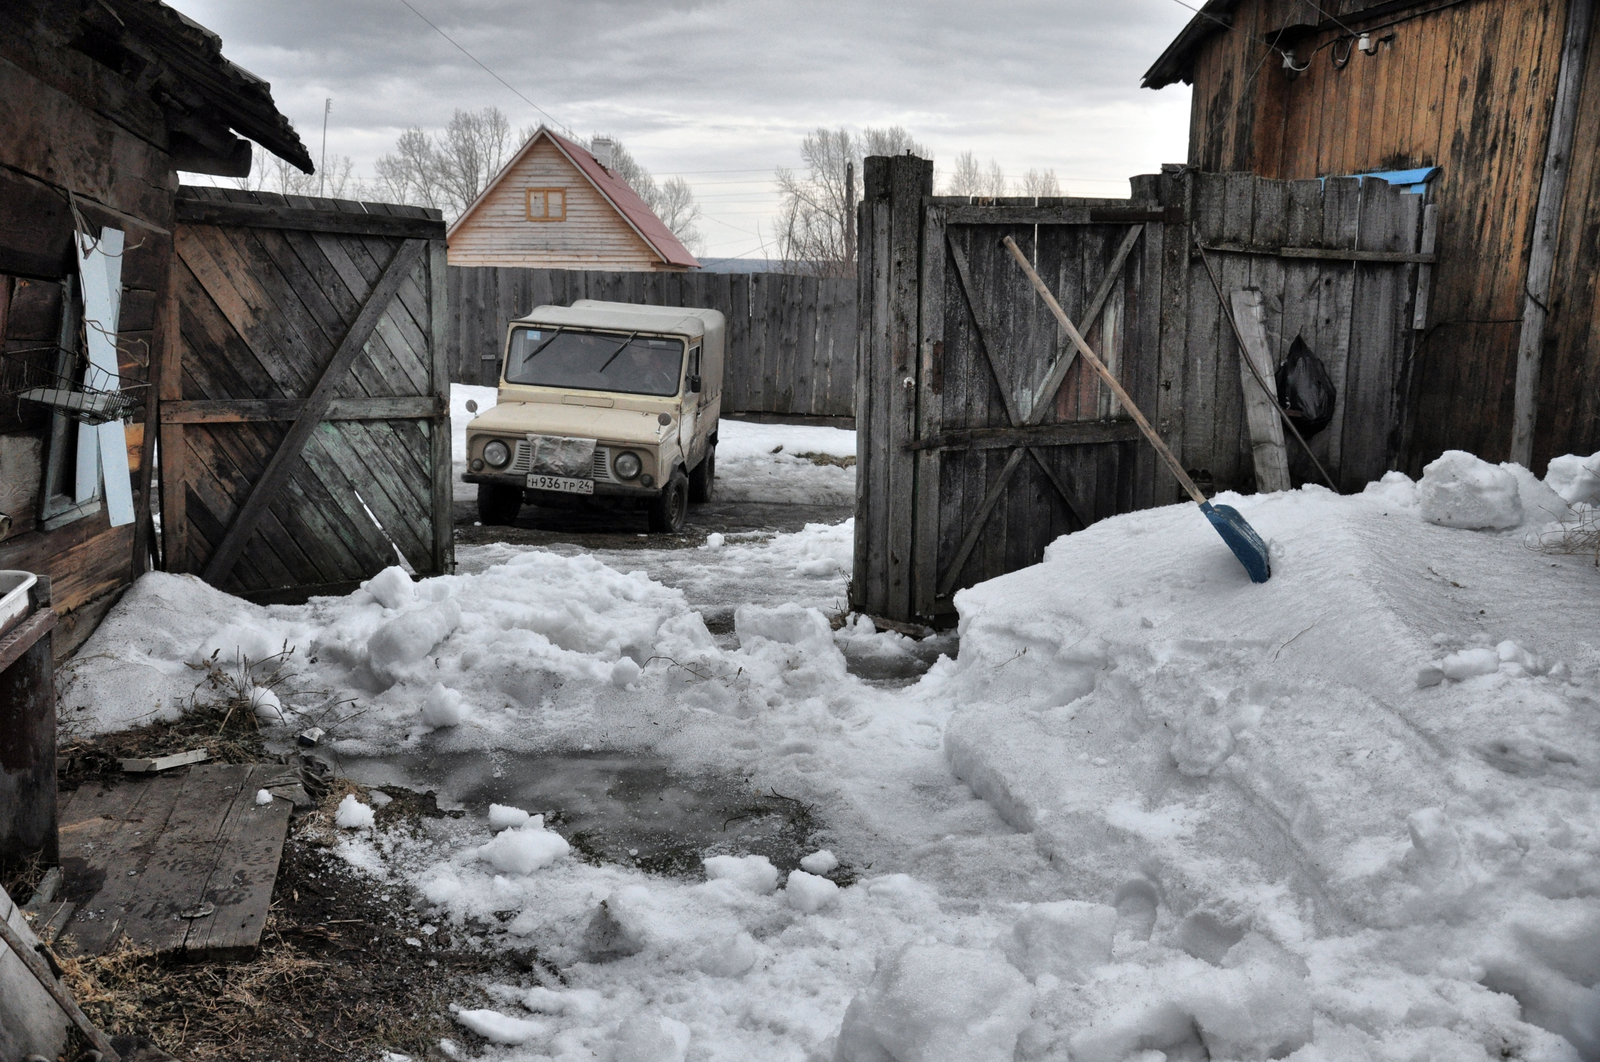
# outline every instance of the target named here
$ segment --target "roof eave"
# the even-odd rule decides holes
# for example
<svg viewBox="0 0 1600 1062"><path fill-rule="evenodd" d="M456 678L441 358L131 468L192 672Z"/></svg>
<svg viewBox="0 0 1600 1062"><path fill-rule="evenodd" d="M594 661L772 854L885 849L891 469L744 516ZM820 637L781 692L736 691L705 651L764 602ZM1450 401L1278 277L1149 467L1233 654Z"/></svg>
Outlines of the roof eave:
<svg viewBox="0 0 1600 1062"><path fill-rule="evenodd" d="M1199 46L1212 37L1231 28L1234 11L1241 0L1208 0L1143 76L1141 87L1156 90L1179 81L1192 82L1192 54Z"/></svg>

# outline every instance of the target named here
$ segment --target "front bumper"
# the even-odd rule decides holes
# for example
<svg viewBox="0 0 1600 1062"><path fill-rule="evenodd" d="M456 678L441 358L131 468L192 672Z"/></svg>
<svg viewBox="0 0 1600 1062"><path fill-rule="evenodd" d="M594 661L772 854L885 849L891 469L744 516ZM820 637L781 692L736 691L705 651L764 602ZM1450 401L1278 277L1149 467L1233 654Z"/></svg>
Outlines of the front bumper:
<svg viewBox="0 0 1600 1062"><path fill-rule="evenodd" d="M526 496L546 496L573 499L599 498L649 500L655 498L661 492L659 487L646 487L636 484L610 483L596 480L593 495L528 489L526 485L526 476L518 474L468 473L462 475L462 482L478 484L487 483L523 489Z"/></svg>

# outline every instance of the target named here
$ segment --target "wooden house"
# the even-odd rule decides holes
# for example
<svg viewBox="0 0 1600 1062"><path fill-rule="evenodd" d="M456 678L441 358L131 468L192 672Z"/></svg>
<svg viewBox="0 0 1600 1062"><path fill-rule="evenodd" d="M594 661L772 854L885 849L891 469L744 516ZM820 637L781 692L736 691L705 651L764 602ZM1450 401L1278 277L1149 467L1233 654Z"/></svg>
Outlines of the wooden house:
<svg viewBox="0 0 1600 1062"><path fill-rule="evenodd" d="M623 271L679 271L699 268L699 262L608 163L572 141L541 126L448 230L448 258L450 266L500 266Z"/></svg>
<svg viewBox="0 0 1600 1062"><path fill-rule="evenodd" d="M1246 172L1269 178L1298 179L1437 167L1423 192L1437 205L1433 286L1403 401L1408 427L1403 462L1413 474L1444 449L1461 447L1493 460L1516 459L1540 471L1554 454L1600 450L1600 143L1600 49L1591 0L1210 0L1145 75L1144 85L1156 90L1181 80L1193 85L1188 163L1206 172Z"/></svg>
<svg viewBox="0 0 1600 1062"><path fill-rule="evenodd" d="M176 314L169 290L179 170L241 177L249 172L250 138L309 173L312 161L264 82L226 60L218 37L158 0L15 0L0 6L0 321L4 370L0 378L0 567L49 575L61 624L55 635L56 656L66 656L88 635L125 586L150 566L155 540L150 500L155 435L145 388L176 339Z"/></svg>

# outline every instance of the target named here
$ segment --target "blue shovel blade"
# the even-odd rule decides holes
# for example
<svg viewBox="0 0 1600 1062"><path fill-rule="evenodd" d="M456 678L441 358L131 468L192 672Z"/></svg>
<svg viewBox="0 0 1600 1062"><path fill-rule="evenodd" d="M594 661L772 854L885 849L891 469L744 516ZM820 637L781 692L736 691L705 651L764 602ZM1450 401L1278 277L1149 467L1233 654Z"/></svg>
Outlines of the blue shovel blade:
<svg viewBox="0 0 1600 1062"><path fill-rule="evenodd" d="M1270 561L1267 547L1258 534L1236 509L1230 506L1202 503L1200 508L1246 570L1253 583L1265 583L1270 577Z"/></svg>

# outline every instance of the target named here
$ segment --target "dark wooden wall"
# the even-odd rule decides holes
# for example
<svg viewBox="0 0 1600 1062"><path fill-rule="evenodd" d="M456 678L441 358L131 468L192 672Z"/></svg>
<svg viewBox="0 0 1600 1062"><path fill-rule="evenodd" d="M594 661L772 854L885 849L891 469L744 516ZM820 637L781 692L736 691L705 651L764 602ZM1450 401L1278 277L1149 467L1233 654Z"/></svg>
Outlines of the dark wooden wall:
<svg viewBox="0 0 1600 1062"><path fill-rule="evenodd" d="M60 336L61 282L76 272L69 191L88 226L113 225L127 231L118 347L124 384L145 383L166 342L164 315L156 311L166 300L175 181L161 113L154 103L129 92L127 84L83 54L42 46L22 33L0 33L0 280L15 311L2 329L8 350ZM0 567L31 570L52 577L54 606L64 617L54 640L58 657L71 652L93 629L123 587L146 567L152 432L146 433L143 418L128 426L138 520L132 525L112 529L104 510L46 529L37 521L45 418L12 402L0 414L0 509L13 515L12 533L0 545Z"/></svg>
<svg viewBox="0 0 1600 1062"><path fill-rule="evenodd" d="M1394 466L1407 430L1406 374L1417 339L1415 299L1434 258L1423 250L1425 199L1378 180L1275 181L1244 174L1205 174L1179 168L1133 180L1134 200L971 200L930 196L923 159L869 159L860 228L862 330L857 412L858 472L852 607L896 620L949 618L958 589L1037 562L1050 540L1112 515L1185 497L1109 392L1082 362L1071 364L1052 393L1052 368L1075 355L1001 241L1012 238L1203 490L1255 491L1246 402L1239 347L1219 296L1251 288L1262 293L1268 351L1279 363L1299 336L1325 364L1340 396L1330 425L1310 447L1341 491L1353 493ZM1317 467L1290 441L1290 466L1295 484L1318 479ZM1218 277L1214 288L1200 246Z"/></svg>
<svg viewBox="0 0 1600 1062"><path fill-rule="evenodd" d="M450 306L449 355L454 381L492 386L496 383L508 322L541 305L567 305L584 298L668 306L699 307L720 310L727 318L727 353L725 358L723 411L834 417L853 417L856 341L856 281L848 279L766 273L629 272L452 266L449 271Z"/></svg>
<svg viewBox="0 0 1600 1062"><path fill-rule="evenodd" d="M1413 474L1445 448L1465 448L1493 460L1504 460L1510 444L1515 365L1531 226L1539 188L1567 12L1565 0L1474 0L1438 9L1408 9L1359 20L1371 0L1312 5L1300 0L1243 0L1234 13L1234 30L1211 35L1195 52L1189 163L1209 172L1244 171L1282 180L1439 165L1432 196L1439 206L1438 267L1425 337L1418 347L1414 377L1416 429L1403 462ZM1600 265L1600 166L1600 48L1592 47L1561 237L1562 247L1551 303L1535 456L1536 472L1555 454L1600 450L1600 402L1595 396L1600 354L1593 276ZM1352 50L1341 66L1351 39L1317 8L1356 29L1406 19L1373 35L1395 34L1371 56ZM1279 57L1261 41L1297 24L1305 29L1284 39L1310 67L1290 81Z"/></svg>

